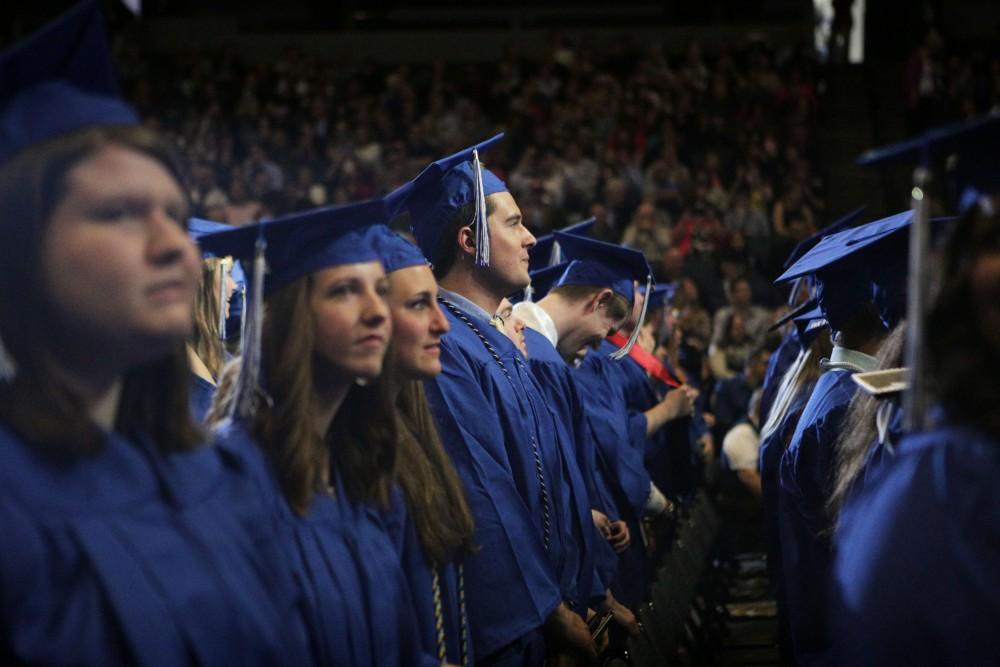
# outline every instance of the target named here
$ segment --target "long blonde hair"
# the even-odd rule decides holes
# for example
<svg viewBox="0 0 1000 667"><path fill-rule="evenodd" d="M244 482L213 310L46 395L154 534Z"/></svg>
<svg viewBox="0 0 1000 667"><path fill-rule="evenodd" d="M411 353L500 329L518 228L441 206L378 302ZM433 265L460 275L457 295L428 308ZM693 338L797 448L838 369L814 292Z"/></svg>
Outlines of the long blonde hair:
<svg viewBox="0 0 1000 667"><path fill-rule="evenodd" d="M211 374L213 379L218 379L225 361L225 354L220 323L222 311L221 299L226 289L225 281L228 269L228 260L213 258L204 258L202 262L202 278L198 292L195 307L195 326L191 341L191 346L195 353L204 364Z"/></svg>
<svg viewBox="0 0 1000 667"><path fill-rule="evenodd" d="M463 552L471 551L473 547L473 518L457 473L440 440L427 402L422 383L410 380L404 382L398 393L395 406L400 425L397 467L397 476L406 496L410 515L416 527L425 553L431 565L438 566L454 560Z"/></svg>

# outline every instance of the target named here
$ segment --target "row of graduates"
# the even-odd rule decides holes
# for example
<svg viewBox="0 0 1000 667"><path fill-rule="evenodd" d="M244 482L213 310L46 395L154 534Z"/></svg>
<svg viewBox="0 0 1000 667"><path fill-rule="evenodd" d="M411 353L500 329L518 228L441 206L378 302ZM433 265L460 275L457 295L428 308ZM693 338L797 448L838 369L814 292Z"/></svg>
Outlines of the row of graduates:
<svg viewBox="0 0 1000 667"><path fill-rule="evenodd" d="M652 299L649 269L641 254L567 233L556 238L569 261L547 297L527 307L540 331L524 329L524 355L494 316L504 297L527 287L533 239L504 184L478 162L495 139L437 162L385 199L305 212L245 227L212 231L191 242L183 184L170 152L117 95L97 1L87 0L38 33L0 55L0 120L0 374L0 524L6 540L0 564L1 654L17 664L458 664L539 665L558 656L572 663L600 650L586 622L600 611L636 632L629 606L641 602L645 581L640 519L691 492L694 391L684 388L658 395L645 380L649 369L672 381L670 369L642 366L630 355L640 327L620 347L603 340L646 308L635 283L643 280ZM223 281L203 280L201 253L241 259L249 283L240 356L221 373L204 429L191 416L190 395L205 362L188 349L198 289L221 298ZM406 211L417 245L390 231L387 223ZM578 369L573 362L587 347L597 347Z"/></svg>
<svg viewBox="0 0 1000 667"><path fill-rule="evenodd" d="M915 209L859 225L863 209L853 211L795 249L778 281L791 282L800 304L784 320L792 323L772 359L762 393L760 467L770 576L778 603L783 654L788 665L995 665L1000 646L994 627L1000 610L998 447L996 371L1000 356L996 333L1000 246L996 193L1000 191L994 159L1000 146L1000 116L935 130L915 139L866 155L866 162L923 162L924 175L941 166L941 199L960 215L928 220L929 252L911 273L915 219L932 195L923 183L914 189ZM926 282L926 310L906 300L919 290L915 276Z"/></svg>

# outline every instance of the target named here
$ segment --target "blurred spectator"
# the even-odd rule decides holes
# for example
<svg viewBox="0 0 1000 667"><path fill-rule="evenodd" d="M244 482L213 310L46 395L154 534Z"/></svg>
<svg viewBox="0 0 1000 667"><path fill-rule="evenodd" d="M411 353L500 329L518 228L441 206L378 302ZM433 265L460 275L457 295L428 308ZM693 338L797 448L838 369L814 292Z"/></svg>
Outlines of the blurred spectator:
<svg viewBox="0 0 1000 667"><path fill-rule="evenodd" d="M759 413L761 389L757 388L751 395L745 420L737 422L725 435L722 442L723 461L729 469L735 473L738 479L748 491L757 496L761 495L761 479L759 468L760 434Z"/></svg>
<svg viewBox="0 0 1000 667"><path fill-rule="evenodd" d="M746 330L746 321L741 313L729 312L720 321L722 328L718 338L713 339L708 351L708 362L713 377L718 380L732 378L743 371L752 351L756 346L754 340Z"/></svg>
<svg viewBox="0 0 1000 667"><path fill-rule="evenodd" d="M731 317L735 314L740 316L742 320L742 325L748 338L760 345L772 319L770 313L765 309L753 304L751 284L746 277L741 276L736 278L726 285L729 305L721 308L715 313L713 324L712 343L717 344L721 342L725 334L727 327L731 328Z"/></svg>
<svg viewBox="0 0 1000 667"><path fill-rule="evenodd" d="M762 385L771 353L763 348L757 348L748 356L746 366L740 373L717 381L712 402L712 406L716 421L713 431L716 443L723 443L724 437L737 422L747 416L751 395Z"/></svg>
<svg viewBox="0 0 1000 667"><path fill-rule="evenodd" d="M647 199L640 204L624 232L621 243L644 253L658 274L661 255L671 246L671 221L669 215L663 211L656 208L652 202Z"/></svg>

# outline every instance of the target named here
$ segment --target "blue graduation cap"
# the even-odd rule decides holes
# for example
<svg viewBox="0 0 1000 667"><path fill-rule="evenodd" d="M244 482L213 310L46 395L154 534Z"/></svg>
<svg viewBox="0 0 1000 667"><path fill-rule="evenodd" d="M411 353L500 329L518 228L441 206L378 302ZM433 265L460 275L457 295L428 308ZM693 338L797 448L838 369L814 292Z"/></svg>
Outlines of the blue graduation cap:
<svg viewBox="0 0 1000 667"><path fill-rule="evenodd" d="M140 123L137 113L120 98L103 19L98 0L85 0L52 22L0 54L0 163L5 162L29 147L87 127L133 125Z"/></svg>
<svg viewBox="0 0 1000 667"><path fill-rule="evenodd" d="M865 210L865 206L859 206L833 222L797 244L783 264L783 268L787 269L806 253L814 247L824 238L844 230L852 226L858 220Z"/></svg>
<svg viewBox="0 0 1000 667"><path fill-rule="evenodd" d="M302 276L329 267L345 264L380 260L379 256L364 232L368 226L387 223L386 209L382 200L377 199L358 203L314 209L248 225L235 227L201 236L198 241L203 250L218 256L231 256L242 260L255 258L261 244L264 248L267 271L263 287L264 298Z"/></svg>
<svg viewBox="0 0 1000 667"><path fill-rule="evenodd" d="M411 229L421 250L433 262L439 246L441 233L461 208L471 203L475 204L475 212L468 225L476 227L476 263L480 266L489 266L489 236L485 198L495 193L507 191L506 185L490 171L482 168L479 155L496 145L505 136L501 133L490 139L431 163L418 176L385 197L389 218L393 218L405 208L409 210Z"/></svg>
<svg viewBox="0 0 1000 667"><path fill-rule="evenodd" d="M947 162L952 170L945 172L945 183L949 184L952 203L962 202L967 206L980 200L978 191L996 192L1000 187L1000 165L996 159L997 149L1000 145L1000 114L995 113L975 120L928 130L919 136L887 147L869 151L859 158L859 164L866 165L897 163L918 163L920 168L914 170L914 186L912 192L914 215L914 231L910 236L908 322L906 365L909 369L909 388L903 400L907 431L919 431L925 427L929 404L925 383L924 324L926 294L928 285L927 250L930 240L929 201L927 187L932 169Z"/></svg>
<svg viewBox="0 0 1000 667"><path fill-rule="evenodd" d="M562 262L566 259L562 256L561 248L557 242L553 233L536 238L536 244L529 249L529 270L533 271ZM588 236L591 229L596 222L596 218L592 217L583 221L570 225L559 230L560 232L582 236Z"/></svg>
<svg viewBox="0 0 1000 667"><path fill-rule="evenodd" d="M810 249L789 266L775 282L784 282L844 263L860 251L889 237L909 225L913 215L912 211L908 210L858 227L847 229L822 238Z"/></svg>
<svg viewBox="0 0 1000 667"><path fill-rule="evenodd" d="M428 262L419 248L409 240L384 225L378 224L368 228L366 235L382 262L386 273L391 273L398 270L415 266L427 266Z"/></svg>
<svg viewBox="0 0 1000 667"><path fill-rule="evenodd" d="M950 199L961 210L976 200L978 192L1000 192L1000 163L996 158L997 149L1000 145L1000 113L993 113L980 118L931 129L918 136L887 146L867 151L858 158L858 164L866 166L893 164L920 164L928 168L944 164L947 158L950 163L946 178L950 185Z"/></svg>
<svg viewBox="0 0 1000 667"><path fill-rule="evenodd" d="M188 219L188 235L195 241L208 234L219 232L228 231L234 229L233 225L192 217Z"/></svg>
<svg viewBox="0 0 1000 667"><path fill-rule="evenodd" d="M644 255L637 250L589 238L557 231L553 234L570 262L563 274L553 286L576 285L605 287L624 297L630 304L634 303L635 281L645 282L646 292L652 291L653 278L652 271ZM635 344L650 303L644 300L641 311L630 338L622 348L611 355L616 360L624 358Z"/></svg>

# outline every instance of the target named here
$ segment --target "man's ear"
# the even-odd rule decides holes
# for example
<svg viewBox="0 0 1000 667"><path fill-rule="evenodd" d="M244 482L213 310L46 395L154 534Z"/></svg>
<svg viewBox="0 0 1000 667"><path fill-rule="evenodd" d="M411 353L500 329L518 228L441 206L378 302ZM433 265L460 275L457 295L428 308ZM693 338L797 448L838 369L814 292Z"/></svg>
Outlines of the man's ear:
<svg viewBox="0 0 1000 667"><path fill-rule="evenodd" d="M595 312L600 306L608 304L613 297L614 293L611 289L604 288L592 296L588 303L588 307L587 312L590 313Z"/></svg>
<svg viewBox="0 0 1000 667"><path fill-rule="evenodd" d="M467 255L474 256L476 251L475 240L475 233L469 225L461 227L458 231L457 238L456 240L459 248L459 253Z"/></svg>

